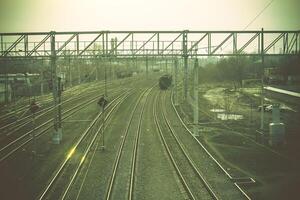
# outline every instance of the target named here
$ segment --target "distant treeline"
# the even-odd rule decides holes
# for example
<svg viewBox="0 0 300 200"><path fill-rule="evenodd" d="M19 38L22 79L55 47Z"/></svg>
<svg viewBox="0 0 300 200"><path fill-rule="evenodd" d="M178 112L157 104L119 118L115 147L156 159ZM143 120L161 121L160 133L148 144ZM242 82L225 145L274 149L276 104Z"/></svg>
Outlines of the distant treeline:
<svg viewBox="0 0 300 200"><path fill-rule="evenodd" d="M262 64L260 57L241 56L237 57L227 57L219 59L216 63L209 63L199 68L199 80L203 82L216 81L232 81L235 87L241 86L244 79L251 79L260 78L264 70ZM268 56L270 57L265 57L264 68L271 68L269 67L279 68L280 72L283 76L290 76L288 75L299 76L300 74L300 56L289 56L274 57Z"/></svg>

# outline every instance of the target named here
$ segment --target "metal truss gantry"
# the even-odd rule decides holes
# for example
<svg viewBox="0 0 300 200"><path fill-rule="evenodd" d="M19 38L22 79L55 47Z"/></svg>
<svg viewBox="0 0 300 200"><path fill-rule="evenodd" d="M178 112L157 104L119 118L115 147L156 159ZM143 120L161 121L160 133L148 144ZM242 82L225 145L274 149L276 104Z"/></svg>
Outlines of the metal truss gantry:
<svg viewBox="0 0 300 200"><path fill-rule="evenodd" d="M127 57L136 59L140 57L182 57L186 76L187 74L188 57L211 56L262 56L262 61L264 56L300 55L300 30L282 31L275 30L271 31L264 31L263 29L258 31L191 31L187 30L179 31L96 31L74 32L53 32L11 33L0 33L0 59L35 58L51 58L51 62L55 62L55 58L64 57L67 55L71 57L92 58L110 58L115 57L122 58ZM184 88L187 88L187 81L185 81ZM187 90L185 90L185 98Z"/></svg>
<svg viewBox="0 0 300 200"><path fill-rule="evenodd" d="M187 30L179 31L95 31L73 32L57 32L53 31L49 32L13 33L0 33L0 60L32 59L41 58L50 59L52 73L54 105L58 108L58 96L56 72L56 60L61 57L90 58L131 58L135 59L140 58L156 57L173 58L183 58L184 70L184 96L186 99L188 90L187 79L188 58L204 56L204 57L215 56L261 56L263 65L265 56L299 56L300 52L300 30L281 31L279 30L266 31L262 29L257 31L191 31ZM58 115L54 116L54 125L56 132L59 128Z"/></svg>
<svg viewBox="0 0 300 200"><path fill-rule="evenodd" d="M124 57L167 56L187 57L192 56L234 56L251 55L255 56L266 55L294 55L300 53L300 30L294 31L264 31L263 29L259 31L190 31L186 30L182 31L97 31L75 32L53 32L11 33L0 33L0 59L7 58L42 57L46 57L53 56L54 51L56 57L64 57L68 50L69 56L84 57L91 57L96 55L105 57L112 56Z"/></svg>

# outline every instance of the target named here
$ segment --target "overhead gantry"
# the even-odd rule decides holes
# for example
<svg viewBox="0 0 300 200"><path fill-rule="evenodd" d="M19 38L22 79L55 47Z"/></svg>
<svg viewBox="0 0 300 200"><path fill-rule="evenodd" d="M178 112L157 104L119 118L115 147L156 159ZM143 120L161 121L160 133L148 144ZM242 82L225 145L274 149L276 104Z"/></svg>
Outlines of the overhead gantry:
<svg viewBox="0 0 300 200"><path fill-rule="evenodd" d="M4 60L29 59L49 59L51 64L52 77L53 83L53 97L55 107L59 113L58 98L58 89L56 74L56 59L67 56L81 59L88 58L99 58L103 59L120 58L145 58L148 64L148 58L161 57L174 59L182 58L184 67L184 97L187 98L188 86L187 78L188 66L188 58L206 57L213 56L260 56L262 61L263 66L265 56L299 56L300 52L300 30L291 30L287 31L275 30L265 30L264 29L251 31L191 31L187 30L179 31L103 31L59 32L52 31L48 32L5 33L0 33L0 61ZM60 124L58 119L59 114L54 115L54 124L55 130L59 130Z"/></svg>

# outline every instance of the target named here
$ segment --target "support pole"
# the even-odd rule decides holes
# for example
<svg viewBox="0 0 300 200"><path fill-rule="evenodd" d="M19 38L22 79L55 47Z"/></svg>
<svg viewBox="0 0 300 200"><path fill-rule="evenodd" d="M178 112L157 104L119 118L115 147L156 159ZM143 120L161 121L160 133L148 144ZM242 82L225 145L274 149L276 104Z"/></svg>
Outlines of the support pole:
<svg viewBox="0 0 300 200"><path fill-rule="evenodd" d="M55 41L55 32L51 32L51 58L50 62L51 66L52 84L53 101L54 109L54 120L53 118L54 124L54 131L53 135L52 140L54 144L58 144L60 143L61 127L59 127L58 116L59 116L58 101L58 86L57 82L56 65L56 60Z"/></svg>
<svg viewBox="0 0 300 200"><path fill-rule="evenodd" d="M178 62L177 58L175 58L174 65L175 65L174 78L174 85L175 101L175 105L178 105Z"/></svg>
<svg viewBox="0 0 300 200"><path fill-rule="evenodd" d="M68 63L69 77L69 87L72 87L72 76L71 63L71 59L70 54L69 52Z"/></svg>
<svg viewBox="0 0 300 200"><path fill-rule="evenodd" d="M187 31L184 31L182 35L183 35L183 51L184 67L184 98L186 101L188 94L188 79L187 81L188 73L188 63L187 46Z"/></svg>
<svg viewBox="0 0 300 200"><path fill-rule="evenodd" d="M95 80L98 81L98 66L100 62L99 61L96 57L95 60Z"/></svg>
<svg viewBox="0 0 300 200"><path fill-rule="evenodd" d="M7 96L9 96L8 85L9 83L8 82L9 80L7 72L5 75L5 102L7 105L9 101L9 97Z"/></svg>
<svg viewBox="0 0 300 200"><path fill-rule="evenodd" d="M261 121L260 128L263 132L264 126L264 31L262 27L261 38L261 51L262 67L261 84Z"/></svg>
<svg viewBox="0 0 300 200"><path fill-rule="evenodd" d="M80 72L81 74L80 69L80 63L78 57L77 60L77 65L76 63L77 67L78 79L78 84L81 84L81 77Z"/></svg>
<svg viewBox="0 0 300 200"><path fill-rule="evenodd" d="M106 116L105 112L105 108L103 107L102 111L103 115L102 128L102 150L105 150L105 120Z"/></svg>
<svg viewBox="0 0 300 200"><path fill-rule="evenodd" d="M105 51L105 63L104 70L105 70L104 74L104 78L105 80L104 79L105 85L105 97L107 97L107 63L109 62L107 62L109 50L108 51L109 45L108 36L108 32L106 32L105 37L105 48L106 46Z"/></svg>
<svg viewBox="0 0 300 200"><path fill-rule="evenodd" d="M41 88L41 95L44 95L44 82L43 71L41 71L40 80L41 86L40 84Z"/></svg>
<svg viewBox="0 0 300 200"><path fill-rule="evenodd" d="M168 61L169 60L165 59L165 70L167 74L168 72Z"/></svg>
<svg viewBox="0 0 300 200"><path fill-rule="evenodd" d="M198 84L199 86L198 77L198 60L196 57L194 67L194 102L193 106L194 120L194 127L193 132L194 136L199 136L198 125L199 114L198 111Z"/></svg>
<svg viewBox="0 0 300 200"><path fill-rule="evenodd" d="M58 77L58 129L60 142L62 139L62 113L61 102L62 104L61 99L61 94L62 90L61 77Z"/></svg>
<svg viewBox="0 0 300 200"><path fill-rule="evenodd" d="M107 97L107 62L105 62L104 69L104 79L105 93L105 97Z"/></svg>
<svg viewBox="0 0 300 200"><path fill-rule="evenodd" d="M36 132L35 128L36 130L36 125L35 112L32 113L32 119L33 129L32 136L33 146L32 150L33 156L34 158L37 153L36 138Z"/></svg>
<svg viewBox="0 0 300 200"><path fill-rule="evenodd" d="M146 75L148 78L148 56L146 56Z"/></svg>
<svg viewBox="0 0 300 200"><path fill-rule="evenodd" d="M0 45L1 51L0 55L2 55L4 51L3 41L3 37L1 34L0 39Z"/></svg>

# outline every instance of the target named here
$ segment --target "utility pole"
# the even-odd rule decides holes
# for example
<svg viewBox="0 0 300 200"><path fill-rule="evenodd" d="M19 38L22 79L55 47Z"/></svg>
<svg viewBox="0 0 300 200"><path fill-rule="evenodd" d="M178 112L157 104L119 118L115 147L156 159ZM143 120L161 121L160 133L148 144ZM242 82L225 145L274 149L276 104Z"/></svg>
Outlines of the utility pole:
<svg viewBox="0 0 300 200"><path fill-rule="evenodd" d="M261 51L262 67L261 84L261 121L260 128L262 132L264 128L264 30L262 27L261 36Z"/></svg>
<svg viewBox="0 0 300 200"><path fill-rule="evenodd" d="M81 62L77 62L76 66L77 64L78 78L78 84L81 84L81 77L80 72L81 74L80 70L80 66ZM80 59L76 60L79 61L79 60Z"/></svg>
<svg viewBox="0 0 300 200"><path fill-rule="evenodd" d="M106 32L105 37L106 38L105 41L105 62L104 71L105 69L104 77L105 81L104 79L105 85L105 97L107 97L107 62L108 64L107 60L109 51L108 52L109 45L108 36L108 32Z"/></svg>
<svg viewBox="0 0 300 200"><path fill-rule="evenodd" d="M185 30L183 33L183 45L182 43L183 49L182 48L183 52L184 66L184 98L186 101L188 94L188 79L187 81L188 77L188 62L187 45L187 32L189 31Z"/></svg>
<svg viewBox="0 0 300 200"><path fill-rule="evenodd" d="M8 75L6 72L5 77L5 103L7 104L9 100L8 95L9 97L8 85L9 77L8 79Z"/></svg>
<svg viewBox="0 0 300 200"><path fill-rule="evenodd" d="M146 74L148 78L148 56L146 56Z"/></svg>
<svg viewBox="0 0 300 200"><path fill-rule="evenodd" d="M69 77L69 87L72 87L72 78L71 63L71 58L70 51L69 49L68 58L68 63Z"/></svg>
<svg viewBox="0 0 300 200"><path fill-rule="evenodd" d="M58 107L58 86L57 81L56 64L56 60L55 41L55 32L51 32L50 43L51 41L51 58L50 62L51 66L52 84L53 101L54 111L54 131L53 135L52 140L54 144L59 144L60 142L62 131L60 126L58 125L60 124L59 121L60 110Z"/></svg>
<svg viewBox="0 0 300 200"><path fill-rule="evenodd" d="M43 71L42 69L40 76L40 80L41 86L40 84L41 88L41 95L45 94L44 93L44 82Z"/></svg>
<svg viewBox="0 0 300 200"><path fill-rule="evenodd" d="M174 63L175 67L174 80L174 86L175 88L174 87L175 95L175 105L178 105L178 61L176 57Z"/></svg>
<svg viewBox="0 0 300 200"><path fill-rule="evenodd" d="M62 88L61 77L58 77L58 122L59 138L61 142L62 139L62 116L61 99Z"/></svg>
<svg viewBox="0 0 300 200"><path fill-rule="evenodd" d="M194 70L194 101L193 109L194 115L194 130L193 132L194 136L199 136L198 125L198 120L199 116L197 115L199 115L198 110L199 103L198 102L198 84L199 86L198 77L198 60L197 58L195 59Z"/></svg>
<svg viewBox="0 0 300 200"><path fill-rule="evenodd" d="M165 59L165 70L167 74L168 72L168 61L169 60Z"/></svg>
<svg viewBox="0 0 300 200"><path fill-rule="evenodd" d="M96 81L98 81L98 66L100 62L99 61L96 57L95 59L95 70L96 70L95 74L96 72L95 77Z"/></svg>
<svg viewBox="0 0 300 200"><path fill-rule="evenodd" d="M107 62L108 64L107 59L109 57L105 57L103 60L104 68L104 92L105 98L107 95Z"/></svg>

